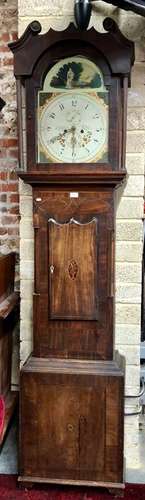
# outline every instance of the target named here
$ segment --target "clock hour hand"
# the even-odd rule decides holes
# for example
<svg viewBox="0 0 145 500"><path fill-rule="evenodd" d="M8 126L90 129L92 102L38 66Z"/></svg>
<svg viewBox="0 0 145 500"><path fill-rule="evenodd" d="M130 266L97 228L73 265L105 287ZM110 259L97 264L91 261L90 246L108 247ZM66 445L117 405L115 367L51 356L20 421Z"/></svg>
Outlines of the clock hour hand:
<svg viewBox="0 0 145 500"><path fill-rule="evenodd" d="M71 140L72 150L72 155L74 158L75 146L77 142L75 135L76 129L76 128L72 126L72 129L71 127L70 131L72 134Z"/></svg>
<svg viewBox="0 0 145 500"><path fill-rule="evenodd" d="M62 139L63 137L64 139L65 131L62 133L61 133L58 135L50 139L50 143L55 143L53 142L58 141Z"/></svg>
<svg viewBox="0 0 145 500"><path fill-rule="evenodd" d="M73 131L73 127L70 129L63 129L65 130L61 133L60 133L56 136L50 139L50 143L55 143L53 142L58 141L62 139L63 139L66 134L71 132Z"/></svg>

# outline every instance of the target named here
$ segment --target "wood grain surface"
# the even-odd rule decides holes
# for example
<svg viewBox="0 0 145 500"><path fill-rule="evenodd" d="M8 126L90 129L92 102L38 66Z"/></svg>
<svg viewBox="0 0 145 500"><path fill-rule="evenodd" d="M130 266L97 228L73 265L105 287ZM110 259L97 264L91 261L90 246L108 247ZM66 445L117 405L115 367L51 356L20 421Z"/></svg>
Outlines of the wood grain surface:
<svg viewBox="0 0 145 500"><path fill-rule="evenodd" d="M34 478L38 476L43 478L76 480L85 481L107 481L121 483L122 479L122 446L123 418L123 374L114 362L102 362L102 373L99 374L99 362L77 362L72 360L66 361L51 360L49 365L49 360L32 358L22 370L21 377L21 431L20 435L21 465L20 474ZM90 373L92 363L93 373ZM80 373L78 365L80 363Z"/></svg>

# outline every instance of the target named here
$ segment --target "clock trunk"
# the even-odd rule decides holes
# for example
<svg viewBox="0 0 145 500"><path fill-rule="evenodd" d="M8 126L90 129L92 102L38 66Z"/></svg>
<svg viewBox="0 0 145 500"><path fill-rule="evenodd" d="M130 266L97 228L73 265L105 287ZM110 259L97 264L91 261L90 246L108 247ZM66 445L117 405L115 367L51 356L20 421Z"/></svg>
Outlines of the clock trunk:
<svg viewBox="0 0 145 500"><path fill-rule="evenodd" d="M89 190L78 186L80 190L71 192L71 188L54 190L47 188L33 188L33 194L36 272L35 277L34 316L35 321L34 336L34 354L44 356L89 359L111 359L113 350L113 294L114 260L114 223L113 219L114 209L114 197L112 188Z"/></svg>

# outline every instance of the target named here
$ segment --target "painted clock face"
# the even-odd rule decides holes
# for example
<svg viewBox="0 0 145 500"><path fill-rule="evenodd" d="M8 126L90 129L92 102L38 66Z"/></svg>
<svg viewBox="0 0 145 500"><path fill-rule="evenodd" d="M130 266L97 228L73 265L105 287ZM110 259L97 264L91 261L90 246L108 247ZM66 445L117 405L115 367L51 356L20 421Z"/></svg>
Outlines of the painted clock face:
<svg viewBox="0 0 145 500"><path fill-rule="evenodd" d="M87 59L79 56L65 59L54 65L46 75L44 82L43 89L38 92L38 163L94 163L108 160L108 92L104 85L103 78L100 69L93 63Z"/></svg>
<svg viewBox="0 0 145 500"><path fill-rule="evenodd" d="M48 157L57 162L68 162L72 163L77 162L90 162L100 156L105 148L107 140L107 118L105 105L98 98L85 94L67 93L69 94L62 94L51 99L46 103L41 114L39 128L39 138L42 148Z"/></svg>

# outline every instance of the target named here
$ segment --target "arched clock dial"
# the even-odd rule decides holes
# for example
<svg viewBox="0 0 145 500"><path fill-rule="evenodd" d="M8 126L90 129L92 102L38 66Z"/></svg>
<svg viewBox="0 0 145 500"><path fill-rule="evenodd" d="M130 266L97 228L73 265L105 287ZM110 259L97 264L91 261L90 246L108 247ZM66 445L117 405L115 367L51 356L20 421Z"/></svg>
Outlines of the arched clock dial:
<svg viewBox="0 0 145 500"><path fill-rule="evenodd" d="M60 94L51 98L43 105L40 116L39 125L39 148L49 160L48 161L69 163L94 162L102 157L105 153L107 149L108 137L107 107L103 101L96 96L83 93L69 92L68 93Z"/></svg>

